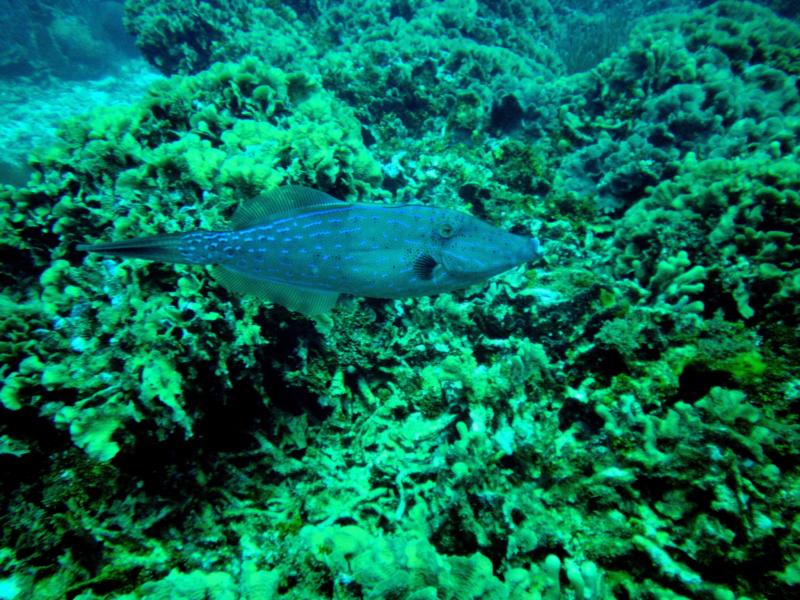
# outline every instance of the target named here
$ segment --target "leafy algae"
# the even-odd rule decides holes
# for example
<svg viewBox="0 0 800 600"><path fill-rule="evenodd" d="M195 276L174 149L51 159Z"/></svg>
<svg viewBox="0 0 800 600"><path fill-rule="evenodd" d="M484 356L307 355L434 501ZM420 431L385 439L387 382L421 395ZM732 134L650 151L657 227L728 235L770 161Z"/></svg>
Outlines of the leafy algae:
<svg viewBox="0 0 800 600"><path fill-rule="evenodd" d="M798 265L798 25L752 3L726 1L641 21L611 56L561 58L564 27L573 22L561 3L391 1L357 0L342 3L206 2L200 20L163 18L164 2L129 2L128 13L148 57L172 76L126 108L102 109L62 123L59 144L34 154L28 184L0 190L0 352L4 483L0 586L22 597L416 598L789 597L798 580ZM354 300L318 323L252 300L233 298L201 272L146 263L83 257L73 246L87 237L145 235L221 225L244 197L285 182L312 185L341 197L462 207L498 225L519 227L547 241L544 267L534 277L519 271L463 293L400 301ZM175 44L188 30L195 44Z"/></svg>

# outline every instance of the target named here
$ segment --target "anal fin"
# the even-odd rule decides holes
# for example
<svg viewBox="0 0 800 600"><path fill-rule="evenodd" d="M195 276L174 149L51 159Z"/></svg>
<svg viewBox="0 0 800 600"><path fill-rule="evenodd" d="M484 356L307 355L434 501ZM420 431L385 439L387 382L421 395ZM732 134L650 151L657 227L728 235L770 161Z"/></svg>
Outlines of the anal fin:
<svg viewBox="0 0 800 600"><path fill-rule="evenodd" d="M338 301L339 293L316 290L256 279L218 265L211 268L211 274L222 286L232 292L242 294L250 294L283 306L290 310L299 312L307 316L316 315L330 311Z"/></svg>

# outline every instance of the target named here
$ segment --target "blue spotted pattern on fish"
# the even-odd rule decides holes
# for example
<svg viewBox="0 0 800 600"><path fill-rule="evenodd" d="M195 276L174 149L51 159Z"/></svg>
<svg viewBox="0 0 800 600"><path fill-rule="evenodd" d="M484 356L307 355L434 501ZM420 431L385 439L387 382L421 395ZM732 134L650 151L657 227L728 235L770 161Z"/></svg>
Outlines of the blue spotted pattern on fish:
<svg viewBox="0 0 800 600"><path fill-rule="evenodd" d="M213 264L212 274L224 287L237 292L254 294L308 315L324 312L333 307L340 294L380 298L400 298L440 293L466 287L539 257L542 251L538 239L510 234L468 214L449 209L418 205L384 205L342 202L322 192L298 186L286 186L262 195L244 204L234 216L232 231L198 231L91 245L79 245L78 249L110 255L191 264Z"/></svg>

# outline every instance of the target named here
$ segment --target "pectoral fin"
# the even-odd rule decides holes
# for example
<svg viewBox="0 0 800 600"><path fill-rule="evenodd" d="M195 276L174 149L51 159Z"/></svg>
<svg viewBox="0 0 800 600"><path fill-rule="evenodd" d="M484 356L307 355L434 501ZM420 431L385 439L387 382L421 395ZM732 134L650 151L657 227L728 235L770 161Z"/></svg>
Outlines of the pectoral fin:
<svg viewBox="0 0 800 600"><path fill-rule="evenodd" d="M256 279L236 272L221 266L213 266L211 270L212 276L224 287L230 291L241 294L250 294L283 306L293 311L299 312L307 316L311 316L330 311L337 302L339 294L335 292L327 292Z"/></svg>
<svg viewBox="0 0 800 600"><path fill-rule="evenodd" d="M438 264L438 262L429 254L422 252L413 260L413 271L418 278L424 281L428 281L432 280L434 271Z"/></svg>

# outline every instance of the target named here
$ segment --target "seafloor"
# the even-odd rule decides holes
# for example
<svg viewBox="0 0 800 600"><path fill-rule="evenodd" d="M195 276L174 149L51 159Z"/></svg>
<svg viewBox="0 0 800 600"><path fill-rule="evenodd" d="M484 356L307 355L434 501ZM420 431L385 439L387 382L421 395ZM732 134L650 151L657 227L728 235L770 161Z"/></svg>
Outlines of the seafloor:
<svg viewBox="0 0 800 600"><path fill-rule="evenodd" d="M0 209L0 600L55 599L571 599L619 598L784 599L800 597L800 62L800 7L793 1L416 0L272 1L127 0L123 21L157 76L120 47L121 2L0 2L2 14ZM314 187L344 199L381 203L415 202L465 210L495 225L542 239L544 258L464 291L406 300L348 299L327 316L311 319L252 297L233 297L201 268L85 254L75 244L205 228L223 229L242 200L285 183Z"/></svg>

